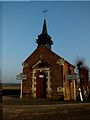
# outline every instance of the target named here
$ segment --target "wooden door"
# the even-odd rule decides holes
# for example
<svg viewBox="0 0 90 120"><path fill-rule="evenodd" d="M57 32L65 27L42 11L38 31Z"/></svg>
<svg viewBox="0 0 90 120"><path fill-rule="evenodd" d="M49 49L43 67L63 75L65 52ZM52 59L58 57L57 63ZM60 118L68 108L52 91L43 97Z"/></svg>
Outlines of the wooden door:
<svg viewBox="0 0 90 120"><path fill-rule="evenodd" d="M46 98L46 77L44 73L43 72L39 72L36 79L36 98Z"/></svg>

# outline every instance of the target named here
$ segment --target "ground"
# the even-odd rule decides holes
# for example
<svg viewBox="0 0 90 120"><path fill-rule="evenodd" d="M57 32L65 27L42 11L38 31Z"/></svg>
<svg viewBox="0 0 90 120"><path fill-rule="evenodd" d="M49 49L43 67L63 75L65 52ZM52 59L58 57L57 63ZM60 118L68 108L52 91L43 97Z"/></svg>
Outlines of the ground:
<svg viewBox="0 0 90 120"><path fill-rule="evenodd" d="M78 102L80 103L74 102L76 103L72 102L73 103L67 102L68 103L64 102L56 101L40 100L36 100L22 101L17 98L12 98L12 99L8 97L4 97L3 102L3 120L90 120L90 103L84 103Z"/></svg>

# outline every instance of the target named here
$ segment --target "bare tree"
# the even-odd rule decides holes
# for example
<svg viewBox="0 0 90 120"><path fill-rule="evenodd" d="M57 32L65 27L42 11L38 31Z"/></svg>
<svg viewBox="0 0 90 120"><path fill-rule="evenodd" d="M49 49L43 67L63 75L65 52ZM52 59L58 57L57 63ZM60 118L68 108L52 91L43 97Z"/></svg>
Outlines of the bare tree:
<svg viewBox="0 0 90 120"><path fill-rule="evenodd" d="M79 56L76 61L76 65L78 70L80 81L80 85L82 96L84 100L88 98L89 92L88 83L89 85L89 69L85 63L85 58L81 58L83 57L79 58Z"/></svg>

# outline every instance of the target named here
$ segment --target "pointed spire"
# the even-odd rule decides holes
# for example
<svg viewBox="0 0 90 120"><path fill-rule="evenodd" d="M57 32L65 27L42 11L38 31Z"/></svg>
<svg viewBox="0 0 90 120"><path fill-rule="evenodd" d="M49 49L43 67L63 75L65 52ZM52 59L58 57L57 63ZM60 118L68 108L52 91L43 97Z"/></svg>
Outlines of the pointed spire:
<svg viewBox="0 0 90 120"><path fill-rule="evenodd" d="M53 41L52 41L50 36L48 34L46 22L46 17L44 17L44 20L42 32L39 36L38 34L38 39L36 39L36 44L37 42L38 46L43 45L47 46L50 50L51 48L52 43L53 45ZM47 11L48 10L44 10L43 13L46 13Z"/></svg>
<svg viewBox="0 0 90 120"><path fill-rule="evenodd" d="M42 34L47 33L48 33L47 30L46 19L44 17L44 22L42 32Z"/></svg>

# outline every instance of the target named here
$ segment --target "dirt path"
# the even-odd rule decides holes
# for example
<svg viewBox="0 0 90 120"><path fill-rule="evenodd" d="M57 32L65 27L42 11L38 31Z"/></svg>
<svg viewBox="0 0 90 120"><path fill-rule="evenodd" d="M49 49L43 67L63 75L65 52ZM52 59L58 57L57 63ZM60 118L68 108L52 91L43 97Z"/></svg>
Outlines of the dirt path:
<svg viewBox="0 0 90 120"><path fill-rule="evenodd" d="M90 120L90 103L68 103L57 101L40 100L34 100L24 101L20 101L20 99L16 98L7 97L3 97L3 120Z"/></svg>
<svg viewBox="0 0 90 120"><path fill-rule="evenodd" d="M56 105L22 105L24 106L19 105L21 106L17 105L18 106L12 105L4 105L3 108L3 120L90 120L90 104L73 104L75 105L71 104L63 104L63 105L58 104Z"/></svg>

